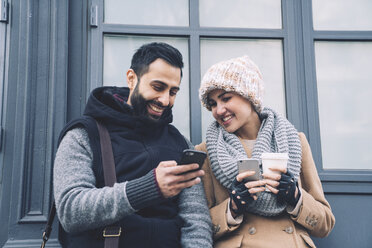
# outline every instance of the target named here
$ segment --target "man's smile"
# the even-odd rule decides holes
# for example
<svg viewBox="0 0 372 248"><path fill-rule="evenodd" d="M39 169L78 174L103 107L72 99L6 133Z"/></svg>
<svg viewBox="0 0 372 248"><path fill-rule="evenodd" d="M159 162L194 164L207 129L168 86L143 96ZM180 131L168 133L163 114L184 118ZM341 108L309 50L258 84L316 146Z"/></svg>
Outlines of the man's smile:
<svg viewBox="0 0 372 248"><path fill-rule="evenodd" d="M160 117L166 108L166 107L159 106L158 104L152 103L148 103L147 106L148 111L149 115L156 116L156 117Z"/></svg>

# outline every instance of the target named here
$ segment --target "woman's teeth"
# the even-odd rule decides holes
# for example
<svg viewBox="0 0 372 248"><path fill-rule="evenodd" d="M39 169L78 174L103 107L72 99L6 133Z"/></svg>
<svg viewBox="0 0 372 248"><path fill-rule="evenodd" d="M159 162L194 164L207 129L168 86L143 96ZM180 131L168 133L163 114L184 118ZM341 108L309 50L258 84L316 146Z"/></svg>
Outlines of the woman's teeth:
<svg viewBox="0 0 372 248"><path fill-rule="evenodd" d="M231 119L233 117L231 115L223 118L221 119L225 122Z"/></svg>

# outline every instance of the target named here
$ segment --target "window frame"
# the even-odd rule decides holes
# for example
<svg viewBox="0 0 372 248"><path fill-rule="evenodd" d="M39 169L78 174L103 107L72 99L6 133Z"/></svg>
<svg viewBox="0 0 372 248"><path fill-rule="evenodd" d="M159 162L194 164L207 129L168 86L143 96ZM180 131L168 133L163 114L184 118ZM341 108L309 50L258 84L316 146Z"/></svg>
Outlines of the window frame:
<svg viewBox="0 0 372 248"><path fill-rule="evenodd" d="M6 22L0 22L0 154L3 148L3 125L4 127L3 120L3 112L4 114L3 103L6 101L4 91L5 87L6 75L6 60L8 51L7 48L7 31L8 23ZM0 169L0 178L2 177L2 172ZM0 163L0 168L2 167L1 162Z"/></svg>
<svg viewBox="0 0 372 248"><path fill-rule="evenodd" d="M331 169L324 169L323 166L321 146L320 126L317 88L315 50L315 42L322 41L328 41L335 42L347 41L351 42L356 41L372 42L372 31L348 31L314 30L313 25L312 0L302 0L303 24L304 48L304 54L306 58L304 66L307 70L305 72L305 79L306 105L308 129L308 136L317 169L322 182L327 186L338 192L343 192L349 187L353 189L353 193L357 191L361 193L366 192L367 188L371 192L372 186L367 183L372 183L372 168L369 170ZM339 187L333 187L333 184L337 184ZM345 185L338 185L343 182ZM345 192L348 192L352 189L349 189ZM343 186L348 185L347 188Z"/></svg>
<svg viewBox="0 0 372 248"><path fill-rule="evenodd" d="M319 40L324 41L372 41L372 32L364 31L314 31L312 23L312 0L289 0L281 2L282 10L282 29L225 28L209 27L199 27L199 0L189 0L189 27L172 26L129 25L121 24L108 24L103 22L103 12L104 4L103 0L91 0L89 8L97 5L97 26L91 26L88 35L88 69L86 98L92 89L101 85L103 69L103 36L107 34L122 35L183 37L189 39L190 85L190 139L195 144L202 142L201 107L198 97L199 83L201 79L200 70L200 40L204 38L218 38L257 39L276 39L282 41L283 49L284 81L287 118L291 121L298 130L305 133L311 147L313 156L320 178L323 183L326 192L363 192L372 188L372 171L323 169L322 161L316 78L314 42Z"/></svg>
<svg viewBox="0 0 372 248"><path fill-rule="evenodd" d="M289 119L300 129L302 129L301 112L298 108L288 107L296 105L290 103L299 101L296 99L287 99L294 95L298 95L299 89L296 84L298 74L293 70L298 67L291 62L296 55L290 48L295 43L294 38L295 32L293 22L296 18L293 11L286 11L293 4L297 5L294 0L286 1L282 1L282 29L263 29L241 28L228 28L200 27L199 22L199 0L189 0L189 27L177 26L161 26L139 25L111 24L103 23L104 7L104 0L91 0L90 5L90 9L98 9L98 13L91 13L91 17L97 17L97 25L91 25L91 32L89 32L88 56L87 97L93 88L101 86L103 67L103 37L108 34L113 35L163 36L170 37L180 37L189 39L190 85L190 137L192 142L196 144L202 142L201 117L201 106L199 102L198 95L199 83L201 79L200 70L200 40L203 38L216 38L261 39L268 39L281 40L283 47L283 57L285 90L286 100L286 111Z"/></svg>

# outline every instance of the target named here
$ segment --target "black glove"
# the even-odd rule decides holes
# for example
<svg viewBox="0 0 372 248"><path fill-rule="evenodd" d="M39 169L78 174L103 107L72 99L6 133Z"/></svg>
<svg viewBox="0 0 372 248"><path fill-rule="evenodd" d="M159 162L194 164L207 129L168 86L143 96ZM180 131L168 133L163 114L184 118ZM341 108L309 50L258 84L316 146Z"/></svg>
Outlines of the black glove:
<svg viewBox="0 0 372 248"><path fill-rule="evenodd" d="M297 186L298 185L292 173L288 171L284 175L282 172L281 177L281 178L279 182L278 190L279 190L278 194L278 198L280 201L284 201L288 203L288 204L292 206L296 206L300 197L300 191L298 191L298 195L295 198L295 194Z"/></svg>
<svg viewBox="0 0 372 248"><path fill-rule="evenodd" d="M230 202L230 208L235 214L239 215L243 213L244 213L246 205L252 201L254 200L252 196L246 187L244 182L238 182L235 177L231 187L230 197L232 201L233 200L237 207L237 210L233 209L231 205L231 200Z"/></svg>

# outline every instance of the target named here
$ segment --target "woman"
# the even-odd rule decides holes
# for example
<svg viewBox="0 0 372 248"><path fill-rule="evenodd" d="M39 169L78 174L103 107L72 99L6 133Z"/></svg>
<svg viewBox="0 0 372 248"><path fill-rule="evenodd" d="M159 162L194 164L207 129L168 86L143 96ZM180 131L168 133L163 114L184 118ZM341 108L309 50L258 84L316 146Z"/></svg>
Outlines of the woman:
<svg viewBox="0 0 372 248"><path fill-rule="evenodd" d="M208 128L206 142L198 145L197 149L205 151L209 154L203 166L206 175L202 178L214 227L214 233L215 247L316 247L309 235L324 237L328 235L336 222L329 204L325 198L308 143L304 134L298 132L290 122L271 109L262 107L262 100L264 87L261 74L258 68L247 56L244 56L215 64L208 70L203 78L199 91L200 98L204 106L211 111L215 120ZM270 173L262 174L262 180L243 182L244 178L254 175L254 171L249 171L238 174L237 159L252 158L261 159L261 154L265 152L288 153L289 159L286 169L279 170L278 174Z"/></svg>

